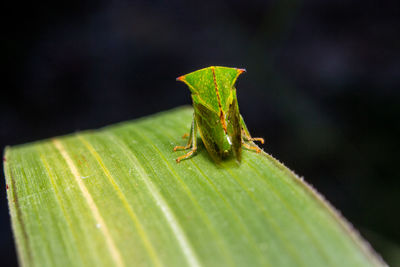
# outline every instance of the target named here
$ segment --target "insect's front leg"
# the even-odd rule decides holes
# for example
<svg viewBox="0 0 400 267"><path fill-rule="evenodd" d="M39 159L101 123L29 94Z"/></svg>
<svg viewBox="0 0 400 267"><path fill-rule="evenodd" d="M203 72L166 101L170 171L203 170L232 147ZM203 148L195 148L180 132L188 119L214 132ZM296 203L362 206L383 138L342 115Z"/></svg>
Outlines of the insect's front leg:
<svg viewBox="0 0 400 267"><path fill-rule="evenodd" d="M240 120L241 132L243 142L242 143L244 147L250 150L254 150L258 153L262 152L261 151L261 149L257 146L251 145L244 142L245 141L258 141L262 144L264 144L264 139L262 138L252 138L246 126L242 117L243 116L240 116Z"/></svg>
<svg viewBox="0 0 400 267"><path fill-rule="evenodd" d="M193 115L193 119L190 132L189 138L188 142L186 146L178 146L174 147L174 151L181 150L183 150L191 148L191 151L184 155L179 157L176 160L178 164L181 160L186 159L192 156L197 150L197 124L195 120L195 118Z"/></svg>
<svg viewBox="0 0 400 267"><path fill-rule="evenodd" d="M189 138L186 146L176 146L174 147L174 151L180 150L184 150L189 149L192 145L192 137L194 125L194 118L191 125L191 128L190 133L188 136L187 133L182 136L183 139L184 137L184 139L189 136Z"/></svg>

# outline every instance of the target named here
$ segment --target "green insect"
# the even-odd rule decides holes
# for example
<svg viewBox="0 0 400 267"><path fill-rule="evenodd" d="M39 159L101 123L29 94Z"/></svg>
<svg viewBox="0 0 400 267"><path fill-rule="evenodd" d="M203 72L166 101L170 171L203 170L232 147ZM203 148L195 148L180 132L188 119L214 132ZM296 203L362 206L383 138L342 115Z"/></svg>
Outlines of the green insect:
<svg viewBox="0 0 400 267"><path fill-rule="evenodd" d="M199 133L207 151L213 159L217 162L232 155L240 162L242 146L246 148L260 153L262 149L248 142L255 141L264 142L264 138L252 138L239 112L235 86L234 85L239 75L246 71L242 69L216 66L212 66L181 76L176 79L185 83L190 89L193 102L194 113L188 142L186 146L176 146L173 151L191 149L188 153L175 159L178 163L182 160L191 157L197 150L197 133ZM188 136L185 133L184 137Z"/></svg>

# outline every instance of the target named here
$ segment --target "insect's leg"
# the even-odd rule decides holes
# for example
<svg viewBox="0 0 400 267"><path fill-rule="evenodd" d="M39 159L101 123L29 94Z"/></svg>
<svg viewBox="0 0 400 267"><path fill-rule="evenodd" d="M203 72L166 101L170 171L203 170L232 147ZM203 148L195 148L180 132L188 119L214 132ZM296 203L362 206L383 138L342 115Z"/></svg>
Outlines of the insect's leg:
<svg viewBox="0 0 400 267"><path fill-rule="evenodd" d="M246 125L245 124L242 116L240 114L240 121L242 136L245 141L258 141L262 144L264 144L264 139L262 138L255 138L251 137L251 136L248 130Z"/></svg>
<svg viewBox="0 0 400 267"><path fill-rule="evenodd" d="M257 151L255 152L260 153L261 151L261 150L258 146L249 144L244 142L245 141L259 141L263 144L264 143L264 139L262 138L252 138L246 126L242 117L241 115L240 118L241 133L242 139L242 145L247 149Z"/></svg>
<svg viewBox="0 0 400 267"><path fill-rule="evenodd" d="M195 120L195 118L193 118L193 120L190 134L189 141L191 146L191 150L186 154L182 156L181 156L176 159L176 160L178 164L181 160L186 159L192 156L197 150L197 124ZM189 147L189 144L188 145Z"/></svg>
<svg viewBox="0 0 400 267"><path fill-rule="evenodd" d="M191 148L193 139L192 136L194 125L194 117L191 125L191 127L190 134L188 135L186 134L182 137L185 138L188 136L189 136L188 142L186 146L176 146L174 147L174 151L181 150L185 150Z"/></svg>
<svg viewBox="0 0 400 267"><path fill-rule="evenodd" d="M260 153L261 151L262 150L258 147L254 145L250 145L246 143L242 142L244 143L242 145L247 149L257 151L255 152Z"/></svg>

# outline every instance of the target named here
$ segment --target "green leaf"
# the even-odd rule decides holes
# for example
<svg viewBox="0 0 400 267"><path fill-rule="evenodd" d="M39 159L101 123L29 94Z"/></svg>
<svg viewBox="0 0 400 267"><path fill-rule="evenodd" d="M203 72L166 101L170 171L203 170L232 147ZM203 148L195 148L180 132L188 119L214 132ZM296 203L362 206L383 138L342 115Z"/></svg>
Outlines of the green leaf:
<svg viewBox="0 0 400 267"><path fill-rule="evenodd" d="M87 131L71 135L9 148L5 152L5 170L11 219L21 265L26 266L379 266L386 265L339 214L301 179L268 154L258 154L251 151L244 151L241 165L232 160L217 166L210 158L204 148L200 146L196 156L177 164L174 159L186 152L173 152L172 147L186 143L180 136L189 130L193 109L183 107L131 122L122 123L95 131Z"/></svg>

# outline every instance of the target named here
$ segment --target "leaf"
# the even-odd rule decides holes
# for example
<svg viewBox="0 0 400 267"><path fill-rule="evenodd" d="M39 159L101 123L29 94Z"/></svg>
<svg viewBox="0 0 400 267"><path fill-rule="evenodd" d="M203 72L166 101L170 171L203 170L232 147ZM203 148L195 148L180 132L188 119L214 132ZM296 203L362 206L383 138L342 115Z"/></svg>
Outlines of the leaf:
<svg viewBox="0 0 400 267"><path fill-rule="evenodd" d="M172 147L186 143L180 136L189 130L193 112L191 108L183 107L131 122L122 123L95 131L89 131L5 149L4 160L9 206L21 266L379 266L386 265L348 224L309 186L279 162L267 154L259 154L244 150L242 164L231 161L216 165L201 145L196 156L177 164L174 159L185 152L173 152Z"/></svg>

